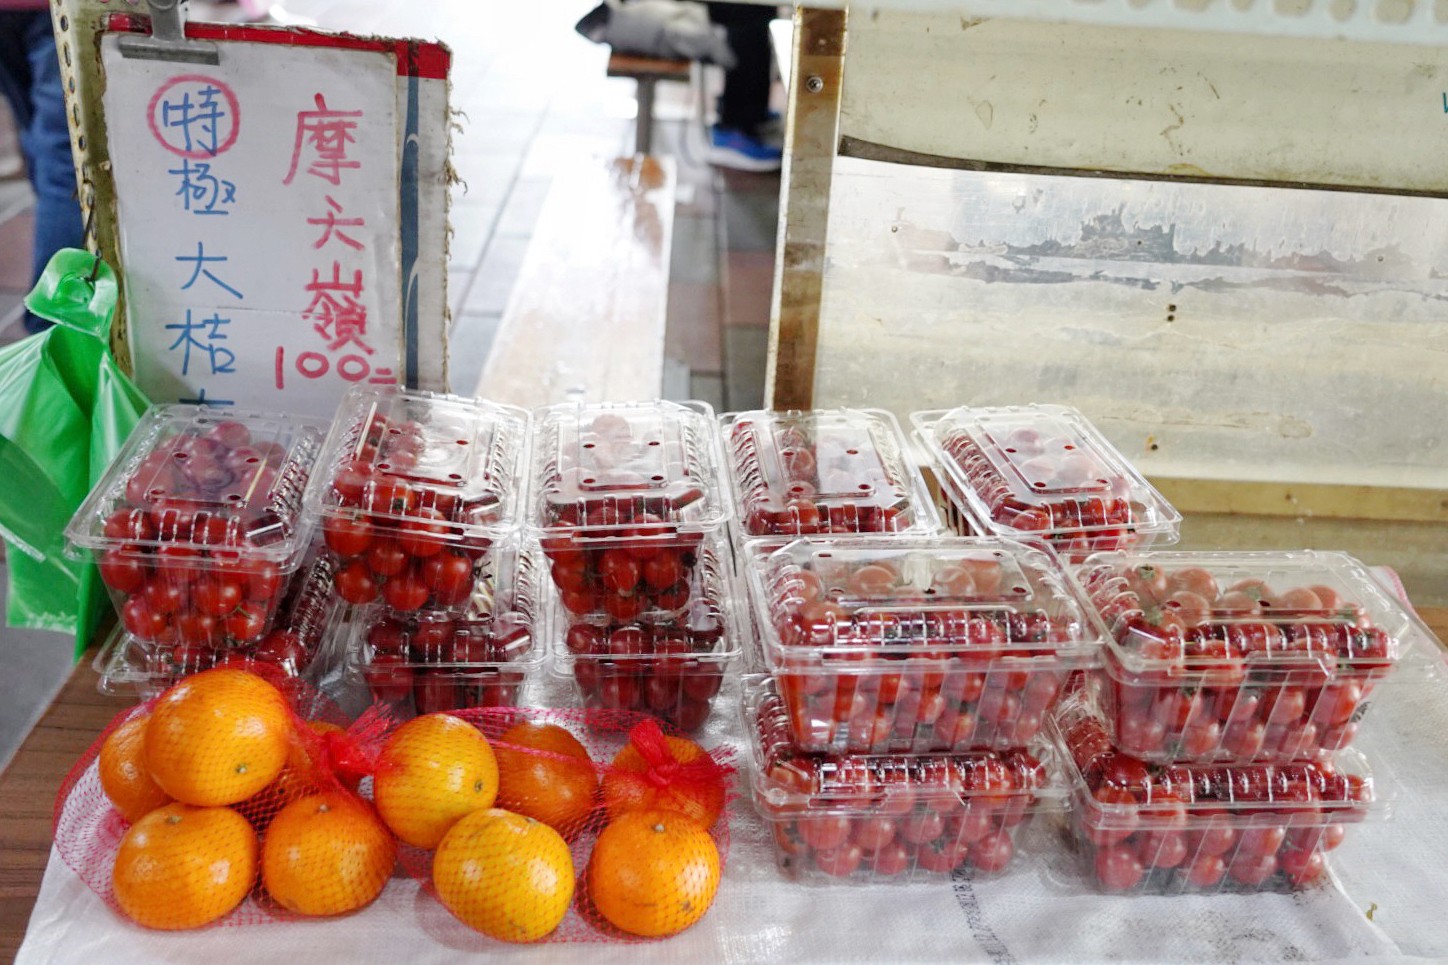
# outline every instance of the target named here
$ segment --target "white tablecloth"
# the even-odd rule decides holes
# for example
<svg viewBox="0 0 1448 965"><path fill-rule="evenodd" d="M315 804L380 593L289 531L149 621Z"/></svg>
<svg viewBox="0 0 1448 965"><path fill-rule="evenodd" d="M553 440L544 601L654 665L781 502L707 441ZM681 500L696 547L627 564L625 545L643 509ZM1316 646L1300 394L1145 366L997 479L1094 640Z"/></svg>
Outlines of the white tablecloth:
<svg viewBox="0 0 1448 965"><path fill-rule="evenodd" d="M398 961L421 963L452 961L465 950L509 960L622 962L928 962L1131 961L1154 962L1345 961L1371 958L1448 960L1448 690L1438 655L1420 652L1378 691L1357 743L1373 764L1380 786L1396 795L1392 819L1354 826L1332 858L1334 884L1294 894L1145 897L1101 896L1087 890L1065 845L1061 818L1040 819L1023 832L1017 864L1004 876L976 881L964 876L928 884L799 884L778 872L765 826L744 794L731 805L731 846L716 904L696 927L667 941L642 944L549 944L521 947L490 941L455 921L411 879L397 877L373 906L343 919L215 928L176 934L151 933L113 914L53 852L18 961L21 965L172 962L263 963ZM722 693L704 743L740 743L737 684ZM550 684L540 703L558 705L557 687Z"/></svg>

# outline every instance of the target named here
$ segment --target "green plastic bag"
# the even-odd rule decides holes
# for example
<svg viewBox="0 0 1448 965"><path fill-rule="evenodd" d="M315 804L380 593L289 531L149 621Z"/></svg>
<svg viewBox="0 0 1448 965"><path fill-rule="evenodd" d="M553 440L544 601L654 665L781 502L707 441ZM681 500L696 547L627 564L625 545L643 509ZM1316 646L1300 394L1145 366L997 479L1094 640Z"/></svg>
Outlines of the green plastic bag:
<svg viewBox="0 0 1448 965"><path fill-rule="evenodd" d="M100 479L149 403L109 354L109 333L117 299L117 280L111 268L86 251L65 248L55 254L25 304L31 312L57 325L0 350L0 534L7 546L9 585L7 624L75 634L77 656L89 642L107 600L94 563L67 557L63 529L96 481Z"/></svg>

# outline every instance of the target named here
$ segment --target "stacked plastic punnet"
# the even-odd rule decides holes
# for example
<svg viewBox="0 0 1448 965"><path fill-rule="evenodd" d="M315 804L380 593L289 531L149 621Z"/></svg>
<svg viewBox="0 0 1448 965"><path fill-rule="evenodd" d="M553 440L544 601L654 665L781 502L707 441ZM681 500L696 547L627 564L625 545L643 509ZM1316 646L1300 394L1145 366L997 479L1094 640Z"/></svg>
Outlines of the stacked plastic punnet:
<svg viewBox="0 0 1448 965"><path fill-rule="evenodd" d="M1174 544L1179 538L1180 515L1078 410L1060 405L1029 405L916 412L911 417L919 440L928 453L939 484L947 522L961 535L993 535L1046 544L1068 561L1078 562L1089 553Z"/></svg>
<svg viewBox="0 0 1448 965"><path fill-rule="evenodd" d="M847 539L805 538L777 548L766 542L749 545L744 559L763 675L749 680L745 726L754 751L754 801L774 833L778 863L790 873L878 879L949 873L958 868L993 874L1010 866L1019 831L1028 819L1053 802L1043 724L1072 673L1095 664L1104 632L1077 587L1050 551L999 538L904 536Z"/></svg>
<svg viewBox="0 0 1448 965"><path fill-rule="evenodd" d="M257 660L274 663L296 674L313 661L327 616L309 591L303 613L291 613L297 625L278 627L278 615L289 611L282 605L304 568L314 527L303 509L303 492L312 476L326 424L300 417L186 405L167 405L150 408L71 521L66 534L72 546L92 553L120 616L121 632L105 655L115 667L112 683L138 686L143 693L155 693L180 675L222 663Z"/></svg>
<svg viewBox="0 0 1448 965"><path fill-rule="evenodd" d="M565 404L537 409L527 509L527 534L540 550L547 568L549 636L555 654L551 669L572 682L584 707L606 710L646 712L686 731L702 727L740 650L733 562L725 524L730 516L721 481L721 445L713 412L705 403L658 402Z"/></svg>
<svg viewBox="0 0 1448 965"><path fill-rule="evenodd" d="M1369 698L1419 640L1419 623L1359 562L1342 554L1304 551L1191 553L1145 551L1095 554L1085 560L1076 575L1110 631L1100 669L1065 701L1052 722L1053 736L1068 767L1074 833L1088 876L1106 891L1169 893L1304 887L1324 878L1329 855L1356 821L1386 813L1387 788L1351 744L1367 714Z"/></svg>
<svg viewBox="0 0 1448 965"><path fill-rule="evenodd" d="M722 417L737 541L746 542L762 539L786 540L801 536L934 535L941 531L940 521L895 416L880 410L837 409L805 411L749 411Z"/></svg>
<svg viewBox="0 0 1448 965"><path fill-rule="evenodd" d="M347 658L354 677L401 716L475 707L514 706L525 678L541 665L543 649L535 646L537 603L536 561L519 543L519 504L531 420L526 410L480 400L387 386L358 386L342 400L305 497L307 512L320 522L335 598L353 608Z"/></svg>

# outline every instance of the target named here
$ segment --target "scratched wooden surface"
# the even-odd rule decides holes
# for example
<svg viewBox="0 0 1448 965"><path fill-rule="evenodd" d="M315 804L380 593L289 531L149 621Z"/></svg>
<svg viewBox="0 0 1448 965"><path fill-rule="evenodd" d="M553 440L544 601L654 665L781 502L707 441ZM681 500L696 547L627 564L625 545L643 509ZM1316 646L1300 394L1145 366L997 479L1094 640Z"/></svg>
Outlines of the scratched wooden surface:
<svg viewBox="0 0 1448 965"><path fill-rule="evenodd" d="M504 314L494 345L474 394L492 400L526 406L556 402L654 399L662 391L663 355L674 202L675 175L672 159L587 159L555 176Z"/></svg>

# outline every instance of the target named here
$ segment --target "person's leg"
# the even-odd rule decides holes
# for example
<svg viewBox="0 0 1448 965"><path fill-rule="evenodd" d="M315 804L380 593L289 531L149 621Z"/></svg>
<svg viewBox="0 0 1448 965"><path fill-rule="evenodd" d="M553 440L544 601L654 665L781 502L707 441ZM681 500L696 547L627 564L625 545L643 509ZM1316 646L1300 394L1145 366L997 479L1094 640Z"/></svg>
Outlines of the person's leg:
<svg viewBox="0 0 1448 965"><path fill-rule="evenodd" d="M26 38L31 78L29 94L32 115L28 130L31 181L36 195L35 230L33 253L34 279L38 278L52 255L63 247L84 247L83 224L79 202L76 198L76 178L66 117L64 90L49 14L40 11L29 26ZM36 332L50 323L27 314L26 328Z"/></svg>
<svg viewBox="0 0 1448 965"><path fill-rule="evenodd" d="M712 3L708 5L711 19L725 28L737 64L725 73L724 89L720 98L718 123L710 130L709 160L714 164L746 170L761 171L777 170L781 163L781 149L763 136L763 129L770 118L769 101L772 79L769 25L776 13L776 8L742 3Z"/></svg>
<svg viewBox="0 0 1448 965"><path fill-rule="evenodd" d="M719 125L742 132L751 137L757 136L758 128L769 118L769 101L771 82L771 54L768 27L776 12L772 7L743 3L709 3L709 18L725 27L730 47L736 58L736 66L725 72L725 83L719 106Z"/></svg>

